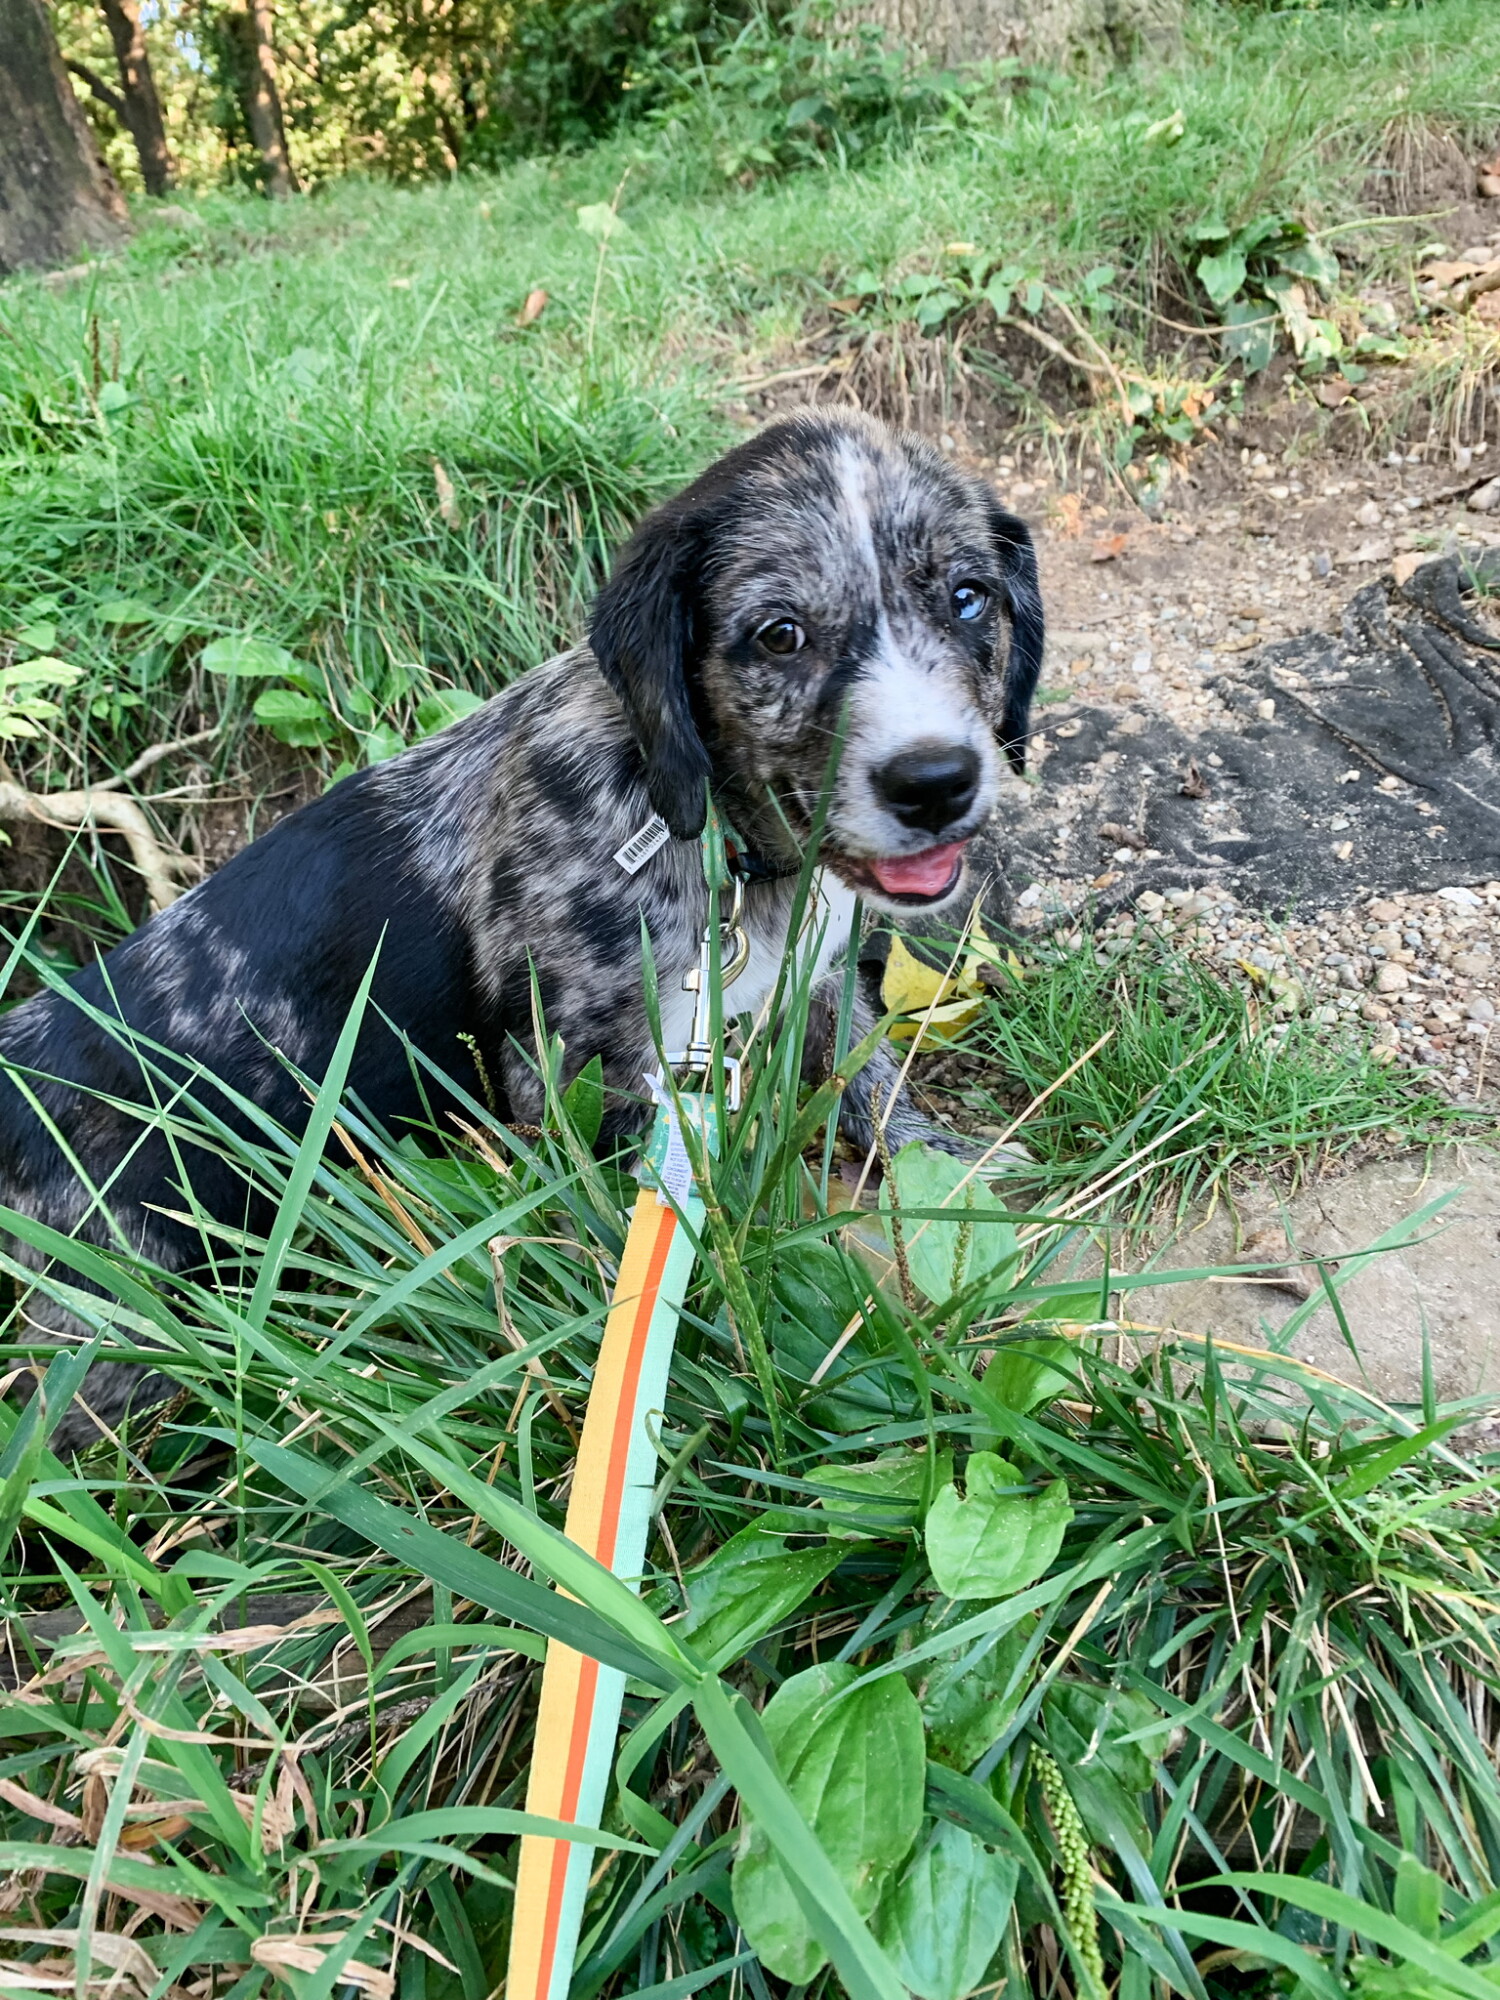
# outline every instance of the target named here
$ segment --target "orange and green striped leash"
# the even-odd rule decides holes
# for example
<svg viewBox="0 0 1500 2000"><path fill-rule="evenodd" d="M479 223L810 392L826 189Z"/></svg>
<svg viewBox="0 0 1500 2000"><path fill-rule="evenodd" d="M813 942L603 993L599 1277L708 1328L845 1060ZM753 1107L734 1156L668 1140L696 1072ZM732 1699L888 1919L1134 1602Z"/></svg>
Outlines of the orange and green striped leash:
<svg viewBox="0 0 1500 2000"><path fill-rule="evenodd" d="M569 1538L628 1582L641 1578L656 1474L656 1449L647 1419L663 1408L671 1358L703 1213L682 1128L691 1126L706 1156L717 1151L716 1069L725 1071L730 1109L738 1100L738 1065L719 1054L721 1028L714 994L736 976L749 951L739 920L738 883L723 956L717 924L717 891L729 885L721 828L711 807L702 842L711 909L697 968L684 983L698 997L688 1050L666 1054L662 1073L651 1080L657 1109L601 1345L575 1466L565 1530ZM543 1673L526 1804L527 1813L596 1829L605 1806L625 1685L623 1672L550 1641ZM529 1834L521 1840L505 2000L567 2000L594 1849L562 1838ZM685 1069L698 1087L678 1090L670 1079L674 1070Z"/></svg>

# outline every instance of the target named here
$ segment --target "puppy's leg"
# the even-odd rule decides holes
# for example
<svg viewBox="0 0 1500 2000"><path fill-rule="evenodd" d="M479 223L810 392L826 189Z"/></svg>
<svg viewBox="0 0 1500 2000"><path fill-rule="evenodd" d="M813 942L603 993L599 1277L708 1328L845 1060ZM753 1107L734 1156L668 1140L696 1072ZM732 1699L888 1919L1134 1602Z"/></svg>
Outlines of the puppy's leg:
<svg viewBox="0 0 1500 2000"><path fill-rule="evenodd" d="M900 1061L889 1043L884 1041L846 1088L839 1110L840 1135L857 1151L867 1153L875 1146L877 1122L883 1127L885 1141L892 1153L917 1140L963 1159L976 1158L983 1149L973 1141L938 1125L916 1108L902 1085ZM812 995L804 1057L804 1076L809 1080L825 1078L831 1070L843 983L841 975L824 982ZM871 1033L879 1017L864 994L856 987L849 1036L851 1047Z"/></svg>

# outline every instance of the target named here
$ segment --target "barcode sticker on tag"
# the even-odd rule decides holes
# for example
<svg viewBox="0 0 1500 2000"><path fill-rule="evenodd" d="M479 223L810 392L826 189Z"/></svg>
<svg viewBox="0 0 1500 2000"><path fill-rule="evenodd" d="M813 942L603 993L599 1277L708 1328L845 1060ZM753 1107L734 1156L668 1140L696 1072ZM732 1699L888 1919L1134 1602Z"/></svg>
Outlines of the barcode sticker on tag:
<svg viewBox="0 0 1500 2000"><path fill-rule="evenodd" d="M670 831L665 821L658 815L653 815L651 819L626 841L613 855L613 860L628 874L633 875L670 839Z"/></svg>

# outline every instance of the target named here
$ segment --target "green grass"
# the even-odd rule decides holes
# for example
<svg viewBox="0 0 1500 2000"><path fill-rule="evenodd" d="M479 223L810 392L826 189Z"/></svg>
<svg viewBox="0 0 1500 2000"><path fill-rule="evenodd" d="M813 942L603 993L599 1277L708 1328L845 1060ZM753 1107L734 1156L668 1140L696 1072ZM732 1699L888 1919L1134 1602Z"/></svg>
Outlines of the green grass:
<svg viewBox="0 0 1500 2000"><path fill-rule="evenodd" d="M177 1401L69 1467L46 1451L45 1423L0 1404L4 1590L25 1689L0 1695L1 1851L16 1893L12 1955L103 1977L123 1954L140 1994L272 1992L279 1937L302 1953L280 1977L299 2000L390 1973L406 2000L487 2000L503 1973L539 1654L556 1637L632 1670L605 1855L591 1890L575 1994L674 1994L733 1980L755 1995L1050 1994L1210 2000L1294 1990L1312 1996L1483 1993L1494 1979L1500 1796L1488 1735L1500 1577L1490 1470L1444 1443L1463 1406L1394 1414L1278 1356L1226 1356L1188 1340L1120 1353L1093 1288L1063 1275L1080 1238L1057 1200L1020 1215L921 1147L895 1162L902 1253L880 1256L823 1205L818 1113L795 1090L803 995L796 992L713 1169L710 1217L658 1440L662 1472L643 1600L579 1560L555 1532L630 1189L617 1163L594 1164L556 1094L541 1138L524 1141L472 1107L473 1137L418 1151L340 1113L362 1157L317 1155L338 1103L337 1058L301 1146L217 1139L281 1208L264 1243L206 1233L216 1280L159 1284L135 1259L89 1256L16 1216L7 1225L58 1259L44 1288L81 1311L100 1353L149 1358L181 1385ZM78 1376L73 1355L52 1359L44 1410L55 1419ZM811 1887L824 1913L815 1937L770 1857ZM1082 1182L1130 1184L1101 1154L1077 1167ZM72 1268L103 1279L104 1299L71 1289Z"/></svg>
<svg viewBox="0 0 1500 2000"><path fill-rule="evenodd" d="M1116 953L1085 936L1080 945L1043 945L989 1000L956 1056L938 1056L934 1081L987 1126L1045 1100L1027 1120L1027 1141L1046 1180L1072 1181L1084 1167L1100 1176L1129 1161L1129 1183L1117 1191L1111 1207L1119 1219L1145 1223L1274 1179L1289 1187L1347 1154L1385 1144L1423 1145L1495 1129L1491 1113L1458 1107L1419 1073L1394 1068L1372 1050L1367 1033L1350 1024L1331 1028L1299 1012L1286 1015L1217 968L1142 931ZM1069 1075L1064 1067L1093 1048L1095 1052Z"/></svg>

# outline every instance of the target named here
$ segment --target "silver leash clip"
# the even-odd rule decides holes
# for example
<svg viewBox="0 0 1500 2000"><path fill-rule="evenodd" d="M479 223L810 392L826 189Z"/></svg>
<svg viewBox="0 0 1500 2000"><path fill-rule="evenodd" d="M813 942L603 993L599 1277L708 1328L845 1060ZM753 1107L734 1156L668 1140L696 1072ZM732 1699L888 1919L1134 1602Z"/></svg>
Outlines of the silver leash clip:
<svg viewBox="0 0 1500 2000"><path fill-rule="evenodd" d="M705 928L697 965L683 977L683 990L695 993L696 1001L688 1045L684 1050L664 1052L664 1067L705 1077L710 1074L717 1059L725 1072L727 1108L732 1111L739 1109L741 1089L740 1060L725 1054L719 1055L711 1034L711 994L713 935L711 924ZM729 917L719 927L720 992L728 988L744 970L750 959L750 941L743 923L744 884L737 875L732 880L733 895Z"/></svg>

